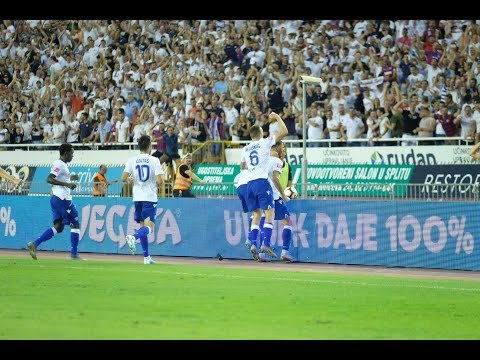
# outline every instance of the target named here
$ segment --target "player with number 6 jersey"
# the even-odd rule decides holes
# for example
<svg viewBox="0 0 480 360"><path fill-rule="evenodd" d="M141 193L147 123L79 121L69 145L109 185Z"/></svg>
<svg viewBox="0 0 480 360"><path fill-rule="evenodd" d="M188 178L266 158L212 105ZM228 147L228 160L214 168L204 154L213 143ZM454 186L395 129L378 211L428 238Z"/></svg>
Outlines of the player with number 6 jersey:
<svg viewBox="0 0 480 360"><path fill-rule="evenodd" d="M250 252L255 260L259 260L257 244L257 237L260 229L259 226L262 210L265 212L264 237L264 243L260 249L272 257L277 257L270 246L270 242L272 234L274 217L274 201L272 188L268 180L269 168L269 160L271 147L277 142L283 139L289 133L282 118L274 112L270 112L269 119L273 118L279 123L279 130L275 137L271 136L264 138L262 128L255 125L250 128L250 136L253 141L242 149L241 164L241 169L248 169L249 175L249 180L247 184L247 202L248 210L253 212L253 216L249 235L249 239L251 243Z"/></svg>

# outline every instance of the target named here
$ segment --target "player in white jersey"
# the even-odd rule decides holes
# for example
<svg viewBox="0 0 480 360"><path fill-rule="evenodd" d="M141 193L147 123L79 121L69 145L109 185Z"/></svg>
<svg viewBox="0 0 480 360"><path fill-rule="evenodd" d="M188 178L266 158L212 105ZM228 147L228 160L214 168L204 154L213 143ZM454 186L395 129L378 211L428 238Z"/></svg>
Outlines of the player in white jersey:
<svg viewBox="0 0 480 360"><path fill-rule="evenodd" d="M272 188L268 180L268 166L271 147L287 135L288 131L283 121L279 115L274 112L269 114L269 119L275 119L279 125L279 130L275 137L271 136L263 139L263 129L259 126L254 125L250 129L250 137L254 140L243 148L241 158L241 168L249 170L249 180L247 184L248 210L253 212L253 216L249 236L249 240L251 244L250 250L254 259L258 261L257 237L260 229L259 226L262 210L265 212L264 237L264 242L260 249L272 257L276 257L275 253L270 247L270 241L272 233L274 217L274 202Z"/></svg>
<svg viewBox="0 0 480 360"><path fill-rule="evenodd" d="M151 140L149 135L142 135L137 142L140 150L140 154L130 157L127 162L121 177L123 182L133 183L133 200L135 208L134 220L142 226L132 235L126 235L126 241L133 255L135 252L135 243L137 239L140 239L144 257L144 264L156 264L149 254L148 243L148 234L153 233L157 208L158 194L158 187L164 182L164 173L162 169L158 158L150 155L151 151Z"/></svg>
<svg viewBox="0 0 480 360"><path fill-rule="evenodd" d="M35 241L27 243L27 247L33 259L37 259L36 251L38 246L43 242L47 241L57 234L62 232L66 224L70 225L71 229L71 249L70 253L72 259L80 259L77 249L78 247L80 230L79 229L79 219L78 212L72 200L71 191L77 187L76 183L70 182L78 180L78 175L70 173L67 163L72 162L74 150L72 144L68 143L64 143L59 146L60 159L54 161L46 181L52 185L50 202L54 226L43 232Z"/></svg>
<svg viewBox="0 0 480 360"><path fill-rule="evenodd" d="M290 200L284 193L284 189L281 183L280 176L282 172L283 164L283 160L281 160L285 155L285 149L282 142L278 142L272 147L271 154L269 161L269 181L272 187L275 206L275 220L281 220L283 224L282 239L282 250L280 258L282 261L293 262L294 260L289 251L292 235L292 228L290 218L290 214L286 204ZM259 261L265 261L266 259L265 255L262 251L259 255ZM263 238L263 232L260 237Z"/></svg>
<svg viewBox="0 0 480 360"><path fill-rule="evenodd" d="M249 173L247 169L241 169L239 174L235 180L234 186L237 188L237 195L239 198L242 204L242 209L244 213L248 213L249 212L248 208L247 199L247 186L249 175Z"/></svg>
<svg viewBox="0 0 480 360"><path fill-rule="evenodd" d="M240 200L242 205L242 209L244 213L249 213L248 206L247 185L249 177L249 171L246 169L241 169L239 175L236 177L234 185L237 189L237 195ZM260 230L263 229L263 225L265 220L265 215L263 212L259 225ZM247 238L245 245L249 251L252 244L248 238L248 233ZM250 233L251 223L254 215L250 215L248 221L248 228Z"/></svg>

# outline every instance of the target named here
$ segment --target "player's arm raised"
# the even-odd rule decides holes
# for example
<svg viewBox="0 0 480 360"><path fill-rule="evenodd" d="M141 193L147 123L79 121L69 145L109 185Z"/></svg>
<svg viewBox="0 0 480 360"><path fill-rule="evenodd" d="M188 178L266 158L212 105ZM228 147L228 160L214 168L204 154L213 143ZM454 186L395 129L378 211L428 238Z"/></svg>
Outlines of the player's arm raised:
<svg viewBox="0 0 480 360"><path fill-rule="evenodd" d="M279 125L279 130L277 134L275 136L275 141L276 143L280 141L286 136L288 135L288 130L283 120L277 113L273 112L272 111L269 115L269 118L275 118Z"/></svg>

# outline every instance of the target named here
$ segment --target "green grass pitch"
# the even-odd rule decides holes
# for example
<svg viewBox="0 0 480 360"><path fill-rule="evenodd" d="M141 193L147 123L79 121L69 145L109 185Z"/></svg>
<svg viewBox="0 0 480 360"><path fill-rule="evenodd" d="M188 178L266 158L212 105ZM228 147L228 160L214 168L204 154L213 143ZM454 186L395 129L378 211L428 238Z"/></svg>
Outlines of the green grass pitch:
<svg viewBox="0 0 480 360"><path fill-rule="evenodd" d="M237 268L163 264L148 266L141 263L103 260L79 261L46 258L36 261L29 258L2 257L0 261L0 339L342 339L480 339L480 281L402 278L397 276L360 275Z"/></svg>

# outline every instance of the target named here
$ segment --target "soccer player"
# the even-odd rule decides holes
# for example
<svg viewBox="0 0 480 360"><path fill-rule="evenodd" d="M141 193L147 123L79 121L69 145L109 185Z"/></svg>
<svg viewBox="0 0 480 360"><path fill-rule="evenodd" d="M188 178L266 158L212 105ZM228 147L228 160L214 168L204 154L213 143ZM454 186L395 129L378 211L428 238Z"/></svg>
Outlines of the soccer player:
<svg viewBox="0 0 480 360"><path fill-rule="evenodd" d="M252 142L243 148L241 158L241 169L249 169L249 179L247 185L247 202L248 210L253 212L253 216L249 235L249 239L251 243L250 252L255 260L259 260L257 244L257 237L260 230L259 225L263 209L265 214L264 235L264 242L260 249L272 257L277 257L270 246L274 217L274 202L272 188L268 180L268 167L271 147L289 133L285 124L279 115L272 111L268 117L277 121L279 126L279 130L275 136L269 136L263 139L263 129L259 126L254 125L250 129L250 135Z"/></svg>
<svg viewBox="0 0 480 360"><path fill-rule="evenodd" d="M10 181L17 186L21 183L22 183L23 180L18 178L18 179L11 175L6 171L2 168L0 168L0 178L4 178L9 181Z"/></svg>
<svg viewBox="0 0 480 360"><path fill-rule="evenodd" d="M149 135L142 135L137 142L141 153L133 156L128 159L124 170L121 177L122 182L133 183L133 200L135 208L134 220L142 226L132 235L126 235L126 241L132 254L135 255L136 245L136 240L140 238L140 243L142 247L144 259L144 264L156 264L149 254L147 235L154 232L158 195L158 187L164 182L164 173L161 168L159 159L151 155L151 140Z"/></svg>
<svg viewBox="0 0 480 360"><path fill-rule="evenodd" d="M27 243L27 247L33 259L37 259L36 251L39 245L55 236L63 231L66 224L70 225L71 231L70 235L71 241L71 249L70 251L71 259L81 259L78 255L78 247L80 230L79 229L79 217L78 212L72 200L71 190L75 189L77 184L71 181L78 181L78 175L71 174L67 165L73 158L74 149L71 143L64 143L59 146L60 159L56 160L52 163L51 169L46 181L52 185L50 202L54 226L44 231L37 239L32 242Z"/></svg>
<svg viewBox="0 0 480 360"><path fill-rule="evenodd" d="M248 207L247 190L248 177L249 173L247 169L241 169L240 173L238 176L237 180L234 185L237 189L237 195L240 200L242 205L242 209L244 213L249 213ZM265 219L265 215L263 212L259 225L260 231L263 229ZM253 218L253 214L249 216L248 225L249 232L250 234L251 223ZM251 241L249 240L247 234L247 239L245 245L249 251L251 246Z"/></svg>
<svg viewBox="0 0 480 360"><path fill-rule="evenodd" d="M94 174L93 179L93 196L98 197L105 197L107 194L107 187L113 183L117 183L119 181L116 179L111 182L107 181L106 174L108 170L107 165L101 164L98 172Z"/></svg>
<svg viewBox="0 0 480 360"><path fill-rule="evenodd" d="M248 176L249 174L247 169L241 169L239 174L234 185L236 188L237 195L240 200L242 205L242 209L244 213L248 213L249 212L248 207L247 194L247 190ZM249 219L249 227L250 229L251 220L251 216ZM250 248L249 245L248 248Z"/></svg>
<svg viewBox="0 0 480 360"><path fill-rule="evenodd" d="M292 237L292 228L290 219L290 215L286 203L289 199L285 196L284 191L285 187L282 183L282 180L287 184L288 177L282 178L284 165L285 164L282 159L285 157L286 151L284 144L280 142L272 146L271 155L269 161L269 180L272 187L275 206L275 215L274 219L282 221L283 225L282 238L282 250L280 258L281 260L289 262L294 262L294 257L290 254L289 249ZM259 261L266 261L265 253L259 252ZM265 236L262 232L261 237Z"/></svg>

